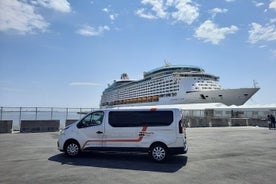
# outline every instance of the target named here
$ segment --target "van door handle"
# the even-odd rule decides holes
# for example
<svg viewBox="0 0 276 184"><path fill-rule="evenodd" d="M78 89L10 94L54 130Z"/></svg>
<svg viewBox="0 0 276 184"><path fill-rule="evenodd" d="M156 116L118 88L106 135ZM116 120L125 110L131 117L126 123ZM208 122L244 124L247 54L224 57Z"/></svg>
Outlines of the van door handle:
<svg viewBox="0 0 276 184"><path fill-rule="evenodd" d="M102 134L104 132L100 131L95 132L98 134Z"/></svg>

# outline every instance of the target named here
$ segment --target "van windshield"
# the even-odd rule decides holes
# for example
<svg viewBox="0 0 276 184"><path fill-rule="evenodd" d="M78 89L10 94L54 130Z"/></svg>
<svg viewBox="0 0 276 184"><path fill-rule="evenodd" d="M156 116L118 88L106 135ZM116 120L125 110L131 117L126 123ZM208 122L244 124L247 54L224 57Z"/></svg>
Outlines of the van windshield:
<svg viewBox="0 0 276 184"><path fill-rule="evenodd" d="M96 111L98 112L93 112L84 117L78 124L77 127L79 128L83 128L92 126L96 126L102 124L103 116L104 118L104 113L101 111Z"/></svg>

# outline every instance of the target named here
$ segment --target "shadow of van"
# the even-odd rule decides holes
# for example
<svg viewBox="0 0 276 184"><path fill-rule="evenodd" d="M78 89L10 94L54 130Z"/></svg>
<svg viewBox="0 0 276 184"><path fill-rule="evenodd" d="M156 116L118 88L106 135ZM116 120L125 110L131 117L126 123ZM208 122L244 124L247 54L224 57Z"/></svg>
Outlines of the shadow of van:
<svg viewBox="0 0 276 184"><path fill-rule="evenodd" d="M63 153L52 156L47 160L51 161L58 162L62 164L78 166L87 166L103 168L122 169L159 172L165 172L172 173L177 171L186 165L187 161L188 161L188 157L183 155L172 156L167 159L164 163L158 163L154 162L149 158L148 154L135 153L101 152L88 152L86 153L82 153L79 157L75 158L66 157Z"/></svg>

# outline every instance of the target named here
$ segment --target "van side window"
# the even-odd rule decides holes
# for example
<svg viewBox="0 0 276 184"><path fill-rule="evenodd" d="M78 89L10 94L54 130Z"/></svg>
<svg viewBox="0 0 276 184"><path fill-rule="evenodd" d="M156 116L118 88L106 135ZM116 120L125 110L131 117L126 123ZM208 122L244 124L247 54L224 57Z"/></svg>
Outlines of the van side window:
<svg viewBox="0 0 276 184"><path fill-rule="evenodd" d="M104 118L104 113L101 111L96 111L98 112L93 112L84 117L77 125L78 128L84 128L88 127L95 126L102 124L103 116Z"/></svg>
<svg viewBox="0 0 276 184"><path fill-rule="evenodd" d="M131 127L150 126L169 126L173 121L173 112L171 111L115 111L114 111L109 112L109 124L113 127Z"/></svg>

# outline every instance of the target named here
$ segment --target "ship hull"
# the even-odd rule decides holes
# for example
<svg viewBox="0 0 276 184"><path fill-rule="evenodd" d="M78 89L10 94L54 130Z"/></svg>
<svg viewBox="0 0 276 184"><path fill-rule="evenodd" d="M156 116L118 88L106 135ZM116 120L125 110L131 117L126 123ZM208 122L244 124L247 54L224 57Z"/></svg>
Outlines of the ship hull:
<svg viewBox="0 0 276 184"><path fill-rule="evenodd" d="M260 89L258 88L240 88L238 89L226 89L210 91L200 91L188 93L185 95L184 99L180 100L185 104L192 103L221 103L229 106L231 105L235 105L239 106L244 104L249 99Z"/></svg>
<svg viewBox="0 0 276 184"><path fill-rule="evenodd" d="M133 103L128 104L112 105L112 107L133 106L146 106L159 105L180 104L184 104L205 103L221 103L229 106L232 105L240 106L247 102L260 88L240 88L238 89L224 89L220 90L204 91L198 91L186 93L185 95L173 97L160 97L158 101L151 102Z"/></svg>

